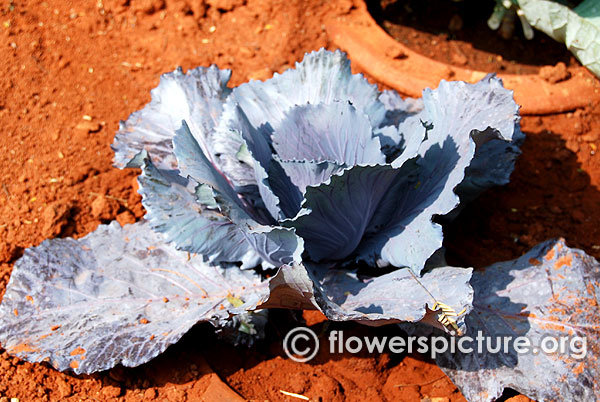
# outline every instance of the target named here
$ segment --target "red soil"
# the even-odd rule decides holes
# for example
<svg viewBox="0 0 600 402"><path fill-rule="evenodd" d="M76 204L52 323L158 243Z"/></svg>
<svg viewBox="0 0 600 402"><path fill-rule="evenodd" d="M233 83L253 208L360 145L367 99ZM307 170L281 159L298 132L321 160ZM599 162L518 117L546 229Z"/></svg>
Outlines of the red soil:
<svg viewBox="0 0 600 402"><path fill-rule="evenodd" d="M0 130L0 294L4 291L13 265L25 248L39 244L43 239L59 236L81 237L112 218L126 224L144 215L136 189L136 171L121 171L111 166L112 152L109 147L120 120L147 103L161 73L173 70L177 64L187 68L214 63L233 70L232 86L251 79L265 79L292 66L306 51L331 46L323 27L326 19L351 12L352 1L249 0L100 0L96 3L79 0L55 4L25 0L0 4ZM23 362L0 349L0 401L14 397L27 401L62 401L215 400L215 394L224 398L219 377L247 400L293 400L278 391L301 393L317 400L383 400L412 401L427 398L439 401L465 400L445 375L431 362L420 356L343 356L335 358L322 354L309 364L299 364L284 358L280 341L292 324L288 312L273 312L283 324L271 324L267 340L248 350L233 348L215 339L209 326L195 327L181 342L150 363L134 369L118 368L91 376L71 376L42 365ZM529 134L510 185L489 191L471 205L446 231L450 261L455 264L480 266L517 256L533 245L550 237L564 236L568 244L600 257L600 163L596 154L600 133L600 110L596 107L557 115L523 118L523 129ZM332 325L360 334L394 333L395 327L372 329L348 323ZM316 329L325 325L312 320Z"/></svg>

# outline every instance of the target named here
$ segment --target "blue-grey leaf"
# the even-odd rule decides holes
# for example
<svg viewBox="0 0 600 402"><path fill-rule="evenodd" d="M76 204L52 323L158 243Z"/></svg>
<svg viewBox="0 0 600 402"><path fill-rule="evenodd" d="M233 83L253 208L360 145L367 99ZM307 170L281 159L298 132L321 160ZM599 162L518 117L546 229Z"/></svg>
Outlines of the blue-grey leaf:
<svg viewBox="0 0 600 402"><path fill-rule="evenodd" d="M396 179L387 189L387 194L380 202L365 232L365 236L357 251L357 258L368 262L372 265L384 266L389 264L400 267L409 267L418 275L432 254L441 247L443 239L441 226L431 221L435 215L446 213L458 203L456 196L453 191L456 184L461 182L464 174L464 165L469 158L467 150L467 155L462 155L450 136L441 147L436 144L430 148L422 158L408 160L398 169L393 169L399 172Z"/></svg>
<svg viewBox="0 0 600 402"><path fill-rule="evenodd" d="M148 156L141 167L142 173L138 179L140 187L139 192L142 196L142 202L147 212L145 218L149 223L153 230L163 233L166 241L175 243L178 249L200 254L213 263L241 261L244 268L257 266L263 260L248 241L243 231L218 210L218 205L211 188L206 185L199 185L192 180L181 177L176 172L157 169Z"/></svg>
<svg viewBox="0 0 600 402"><path fill-rule="evenodd" d="M319 162L307 160L277 160L293 184L304 195L308 186L317 186L329 180L331 176L340 172L347 167L344 165L340 165L336 163L328 161ZM297 207L300 208L300 202Z"/></svg>
<svg viewBox="0 0 600 402"><path fill-rule="evenodd" d="M253 159L259 162L263 167L267 168L273 154L271 142L271 131L268 125L261 125L259 128L252 125L245 113L238 105L234 110L235 119L231 123L230 129L237 131L241 134L245 144Z"/></svg>
<svg viewBox="0 0 600 402"><path fill-rule="evenodd" d="M44 241L40 246L28 249L15 266L0 308L0 343L8 352L31 362L47 361L59 370L72 370L76 373L89 373L110 368L120 363L126 366L137 366L152 359L178 340L197 322L208 321L216 325L223 325L231 314L238 314L254 308L269 295L267 287L253 271L241 271L235 266L211 266L202 261L202 257L191 255L164 244L162 236L152 231L147 222L142 221L122 228L115 222L105 226L81 239L56 239ZM243 301L243 305L233 306L227 299L232 296Z"/></svg>
<svg viewBox="0 0 600 402"><path fill-rule="evenodd" d="M465 137L472 136L478 146L494 138L500 138L508 141L512 140L516 125L519 121L518 112L519 107L513 99L513 91L504 88L500 79L491 74L474 84L458 81L449 82L442 80L436 90L424 89L423 96L425 119L433 125L433 129L427 133L432 143L442 143L448 135L452 136L458 144L466 141ZM427 150L427 145L422 148Z"/></svg>
<svg viewBox="0 0 600 402"><path fill-rule="evenodd" d="M312 104L294 107L287 112L280 125L273 131L273 146L278 156L284 160L306 160L319 162L328 161L343 165L352 166L362 164L385 164L385 156L381 151L381 145L378 138L373 136L371 126L367 117L348 102L333 102L328 104Z"/></svg>
<svg viewBox="0 0 600 402"><path fill-rule="evenodd" d="M332 52L322 49L306 54L302 62L296 63L295 69L289 69L281 74L275 73L272 78L263 82L259 81L251 81L234 88L227 104L240 106L256 128L268 122L276 130L283 119L285 112L298 105L317 104L329 104L335 101L350 102L362 113L367 115L372 126L378 127L385 117L385 108L378 98L379 93L376 85L370 84L361 74L352 74L350 67L350 62L344 53L338 50Z"/></svg>
<svg viewBox="0 0 600 402"><path fill-rule="evenodd" d="M303 199L303 195L299 188L291 180L289 174L285 171L281 161L277 158L274 158L270 163L268 171L268 180L269 186L279 201L279 206L284 218L291 218L295 217L299 210Z"/></svg>
<svg viewBox="0 0 600 402"><path fill-rule="evenodd" d="M460 137L469 132L476 145L475 155L465 174L465 179L455 191L459 196L463 204L471 201L485 190L493 186L506 184L513 170L516 159L520 154L520 148L524 139L524 135L519 128L518 106L513 99L513 92L504 88L500 79L492 75L489 75L476 84L469 84L462 82L441 82L439 88L433 91L425 91L423 96L425 107L419 118L433 125L433 129L427 134L429 138L438 135L444 136L448 131L460 145ZM449 110L457 111L462 109L469 112L459 118L449 115L445 112Z"/></svg>
<svg viewBox="0 0 600 402"><path fill-rule="evenodd" d="M234 88L224 107L223 116L213 135L213 142L219 155L219 164L223 167L223 171L237 184L252 184L250 170L240 164L235 155L243 142L241 135L234 136L229 128L236 117L234 111L239 105L243 110L254 127L259 127L268 123L275 131L284 119L285 113L294 107L310 104L329 104L335 101L349 102L361 113L367 115L371 126L379 127L385 116L385 108L378 98L378 90L376 85L371 84L360 74L353 75L350 68L350 62L342 51L332 52L322 49L307 54L302 62L296 63L296 68L288 70L281 74L275 73L272 79L264 81L251 81Z"/></svg>
<svg viewBox="0 0 600 402"><path fill-rule="evenodd" d="M280 198L275 194L274 189L271 188L271 182L266 169L259 163L254 164L255 175L257 183L257 187L261 198L265 206L274 222L286 217L284 210L286 206L281 204ZM287 177L282 177L285 186L283 191L287 193L294 190L291 185L291 183ZM269 161L269 167L277 162ZM285 201L285 193L283 196Z"/></svg>
<svg viewBox="0 0 600 402"><path fill-rule="evenodd" d="M240 158L240 153L246 145L240 132L225 125L221 124L215 128L211 136L211 139L219 166L236 186L256 185L255 169L253 168L254 162L248 163ZM220 121L226 122L235 121L236 107L225 107Z"/></svg>
<svg viewBox="0 0 600 402"><path fill-rule="evenodd" d="M495 186L508 184L517 159L521 152L520 147L524 141L524 136L518 129L513 136L512 142L508 142L501 139L494 138L477 147L475 154L470 166L465 170L465 179L455 190L461 201L461 207L463 207L469 202L473 200L486 190ZM461 208L458 208L446 216L446 218L452 219Z"/></svg>
<svg viewBox="0 0 600 402"><path fill-rule="evenodd" d="M573 401L594 401L600 399L600 387L597 380L600 376L599 351L600 325L600 264L582 251L568 248L563 240L546 242L537 246L519 259L495 264L473 274L472 285L475 291L473 310L466 320L469 336L475 338L479 332L485 337L490 337L492 348L499 344L497 340L512 337L509 348L498 353L473 351L475 353L445 353L437 357L437 363L459 388L465 397L471 402L490 402L501 396L505 388L510 388L538 401L566 400ZM564 339L567 350L553 353L544 353L541 348L543 339L560 342ZM538 353L518 353L513 341L517 337L526 337L533 347L537 347Z"/></svg>
<svg viewBox="0 0 600 402"><path fill-rule="evenodd" d="M266 308L316 309L320 308L316 299L319 295L313 278L308 272L303 264L298 263L294 263L280 267L276 275L270 279L269 284L270 293L268 299L261 307Z"/></svg>
<svg viewBox="0 0 600 402"><path fill-rule="evenodd" d="M253 127L242 109L238 105L235 109L236 120L232 122L234 130L240 133L244 141L242 148L246 146L251 156L256 162L252 164L255 174L255 178L260 195L267 210L275 221L285 218L281 211L279 198L274 193L270 186L267 172L272 162L273 155L270 136L270 131L268 126L262 126L257 128Z"/></svg>
<svg viewBox="0 0 600 402"><path fill-rule="evenodd" d="M374 166L355 166L338 175L331 176L331 180L316 187L307 187L303 209L295 219L283 223L287 226L296 228L296 233L304 239L307 252L314 261L329 260L341 260L349 256L358 246L381 202L400 173L400 169L394 169L388 165L378 165Z"/></svg>
<svg viewBox="0 0 600 402"><path fill-rule="evenodd" d="M473 297L473 291L469 283L473 269L448 267L439 267L426 273L417 280L407 269L400 269L376 278L360 279L352 272L337 270L332 270L319 280L319 286L322 294L326 297L327 307L324 311L328 318L334 320L352 320L371 325L382 325L394 322L422 322L447 331L452 329L443 327L437 319L439 313L432 310L436 301L442 302L457 311L470 310ZM462 321L463 317L459 317L458 325L464 329Z"/></svg>
<svg viewBox="0 0 600 402"><path fill-rule="evenodd" d="M400 166L415 155L415 149L419 148L425 137L430 135L426 127L433 128L441 125L443 129L452 128L452 136L471 131L476 144L475 154L470 166L466 169L464 181L454 190L460 197L462 205L471 201L488 188L507 183L513 170L516 159L519 155L524 136L519 129L518 107L512 98L512 92L503 88L501 80L490 75L477 84L453 83L443 82L437 90L426 90L422 99L402 99L395 91L383 91L379 100L385 105L387 111L383 126L374 131L382 143L382 148L389 160L393 160L393 166ZM431 103L443 104L442 110L448 109L456 112L462 109L470 111L455 120L462 120L464 128L450 127L448 123L451 119L443 118L434 110L439 108ZM450 218L455 216L459 210L454 210ZM422 100L429 99L426 106ZM472 129L466 126L475 123ZM392 128L397 128L396 133Z"/></svg>
<svg viewBox="0 0 600 402"><path fill-rule="evenodd" d="M396 129L398 134L394 135L390 132L393 127L389 126L379 129L377 133L389 144L386 150L387 159L391 161L392 166L396 167L400 167L408 160L418 155L422 144L426 140L429 126L423 119L422 113L418 113L403 120ZM399 138L397 145L393 146L392 139Z"/></svg>
<svg viewBox="0 0 600 402"><path fill-rule="evenodd" d="M116 134L112 147L115 152L114 162L116 166L122 168L137 154L143 150L147 150L152 156L156 166L161 169L176 169L176 161L172 151L172 139L182 120L191 121L197 129L200 140L206 139L213 129L222 111L223 103L231 91L227 86L231 74L231 70L220 70L214 65L208 68L200 67L188 71L184 74L180 67L171 73L162 75L158 87L152 90L152 100L145 108L132 114L126 122L121 122L119 130Z"/></svg>
<svg viewBox="0 0 600 402"><path fill-rule="evenodd" d="M395 166L401 166L403 162L415 156L421 143L425 137L425 130L423 126L421 112L423 108L423 102L422 98L415 99L411 98L402 99L396 91L386 90L380 94L379 99L384 105L386 111L385 118L379 127L374 130L374 134L379 137L382 146L382 150L386 155L388 162L392 162L402 153L404 158L395 162Z"/></svg>
<svg viewBox="0 0 600 402"><path fill-rule="evenodd" d="M442 81L436 90L425 90L423 99L424 109L415 115L411 115L399 124L399 129L411 144L406 146L407 154L401 154L391 165L395 167L403 166L410 161L416 146L421 157L417 162L419 169L417 181L413 189L408 189L405 183L399 183L402 189L391 189L391 194L398 194L398 198L385 198L374 218L375 228L359 248L359 258L380 265L408 266L418 274L426 261L442 244L442 227L432 222L432 218L437 215L447 215L459 205L459 198L455 190L465 179L465 170L471 166L477 148L482 150L475 165L467 182L462 188L465 195L476 193L491 183L504 182L513 167L516 150L508 142L522 139L518 126L518 107L512 99L512 92L503 88L500 80L491 75L476 84ZM509 147L505 157L492 161L486 159L491 156L505 156L503 144ZM496 163L495 170L480 169ZM468 185L478 185L474 189ZM499 141L488 145L493 140Z"/></svg>
<svg viewBox="0 0 600 402"><path fill-rule="evenodd" d="M181 128L177 130L176 134L173 140L174 151L177 159L177 167L184 178L192 177L196 182L208 185L226 197L232 203L243 209L248 207L237 195L232 184L229 180L208 157L201 148L186 122L183 120Z"/></svg>
<svg viewBox="0 0 600 402"><path fill-rule="evenodd" d="M408 269L400 269L377 278L360 278L353 272L312 264L294 264L282 267L277 274L270 282L271 293L268 300L262 307L277 307L286 306L290 308L319 309L331 320L338 321L353 320L367 325L376 326L399 322L421 322L446 330L438 320L438 313L431 310L438 300L459 311L463 309L470 310L474 291L468 283L473 269L446 267L436 268L426 273L417 281ZM458 323L463 327L460 317Z"/></svg>
<svg viewBox="0 0 600 402"><path fill-rule="evenodd" d="M193 178L197 182L208 185L219 195L216 199L221 213L240 229L248 241L265 261L277 267L295 261L300 261L300 256L303 251L303 241L295 234L294 230L277 226L269 226L261 223L264 218L254 209L240 198L224 174L216 168L214 164L209 161L202 151L185 123L177 133L173 141L179 168L184 176Z"/></svg>

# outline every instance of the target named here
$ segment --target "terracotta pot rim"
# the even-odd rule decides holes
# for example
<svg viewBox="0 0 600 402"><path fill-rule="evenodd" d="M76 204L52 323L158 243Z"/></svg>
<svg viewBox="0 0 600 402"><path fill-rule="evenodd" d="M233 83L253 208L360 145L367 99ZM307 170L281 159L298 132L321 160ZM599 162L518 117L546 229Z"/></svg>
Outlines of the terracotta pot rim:
<svg viewBox="0 0 600 402"><path fill-rule="evenodd" d="M424 88L435 88L441 80L459 80L473 83L478 81L490 73L458 67L440 62L424 56L407 47L390 36L378 25L368 11L365 0L354 0L355 9L348 15L328 22L326 26L329 35L335 45L347 52L352 62L375 79L405 95L413 97L420 97ZM503 81L505 87L514 91L515 100L521 107L521 114L547 114L563 112L581 108L593 103L600 102L600 82L588 70L581 66L569 68L570 78L560 82L552 83L545 80L537 74L497 74Z"/></svg>

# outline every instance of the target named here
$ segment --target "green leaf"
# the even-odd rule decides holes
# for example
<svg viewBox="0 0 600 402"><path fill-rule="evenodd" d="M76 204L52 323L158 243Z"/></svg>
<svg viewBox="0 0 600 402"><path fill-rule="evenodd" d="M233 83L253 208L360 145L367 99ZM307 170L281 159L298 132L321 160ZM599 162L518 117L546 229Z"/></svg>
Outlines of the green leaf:
<svg viewBox="0 0 600 402"><path fill-rule="evenodd" d="M561 4L546 0L519 0L519 5L529 23L536 28L542 31L556 40L565 43L567 47L581 63L596 75L600 77L600 2L596 0L586 0L572 10Z"/></svg>

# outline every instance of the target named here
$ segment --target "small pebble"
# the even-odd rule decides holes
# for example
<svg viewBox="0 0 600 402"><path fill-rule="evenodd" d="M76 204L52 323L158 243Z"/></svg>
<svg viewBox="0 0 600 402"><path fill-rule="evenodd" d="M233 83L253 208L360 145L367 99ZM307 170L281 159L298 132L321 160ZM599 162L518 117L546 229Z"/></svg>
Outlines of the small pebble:
<svg viewBox="0 0 600 402"><path fill-rule="evenodd" d="M148 388L144 393L144 398L147 399L152 400L156 398L157 396L157 392L155 388Z"/></svg>

